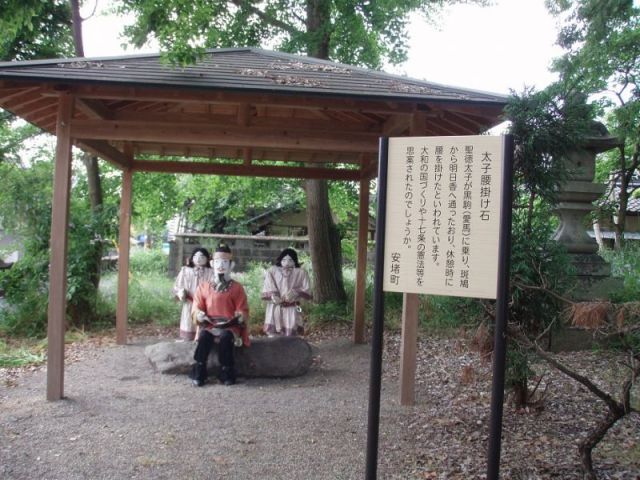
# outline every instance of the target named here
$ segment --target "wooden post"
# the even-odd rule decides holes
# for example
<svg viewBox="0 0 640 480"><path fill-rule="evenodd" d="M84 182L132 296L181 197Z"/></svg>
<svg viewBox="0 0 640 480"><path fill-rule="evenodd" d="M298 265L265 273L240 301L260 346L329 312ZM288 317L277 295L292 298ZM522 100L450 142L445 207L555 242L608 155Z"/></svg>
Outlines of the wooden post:
<svg viewBox="0 0 640 480"><path fill-rule="evenodd" d="M353 339L354 343L360 344L365 342L364 334L365 318L365 301L366 279L367 255L368 236L369 214L369 187L370 183L368 179L360 179L359 206L358 229L357 252L356 277L354 303L354 316Z"/></svg>
<svg viewBox="0 0 640 480"><path fill-rule="evenodd" d="M122 175L122 188L120 206L119 250L118 255L118 288L116 318L116 342L120 345L126 344L127 332L128 308L128 287L129 265L130 241L131 208L132 188L132 172L131 168L124 168ZM131 157L132 151L126 148L124 153Z"/></svg>
<svg viewBox="0 0 640 480"><path fill-rule="evenodd" d="M417 332L418 322L419 300L418 294L405 293L403 296L402 329L401 345L400 354L401 358L400 375L400 401L401 405L413 405L415 402L415 377L417 358Z"/></svg>
<svg viewBox="0 0 640 480"><path fill-rule="evenodd" d="M415 402L415 377L417 358L417 335L419 302L419 298L417 294L404 293L403 298L402 329L401 338L400 383L400 401L401 405L413 405ZM426 117L421 113L417 113L412 116L410 127L410 135L413 136L423 135L425 131L425 125Z"/></svg>
<svg viewBox="0 0 640 480"><path fill-rule="evenodd" d="M70 126L74 105L74 96L65 93L60 96L59 100L56 129L57 135L56 157L55 161L52 207L50 247L50 271L48 317L47 396L47 400L51 401L60 400L64 393L64 339L66 315L67 259L67 230L69 218L69 203L72 159L71 154L72 143L70 133Z"/></svg>

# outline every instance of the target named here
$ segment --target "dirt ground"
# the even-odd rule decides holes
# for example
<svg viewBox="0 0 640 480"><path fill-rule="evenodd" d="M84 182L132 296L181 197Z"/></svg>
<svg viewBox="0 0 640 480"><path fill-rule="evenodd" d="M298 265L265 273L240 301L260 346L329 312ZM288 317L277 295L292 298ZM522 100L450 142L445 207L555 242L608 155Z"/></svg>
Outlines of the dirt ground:
<svg viewBox="0 0 640 480"><path fill-rule="evenodd" d="M366 442L370 346L351 344L347 332L313 335L308 338L314 349L314 365L307 375L292 379L244 379L232 388L216 384L194 389L185 376L155 374L143 353L145 345L166 339L167 331L133 332L129 345L117 347L108 336L68 346L64 401L46 402L46 368L0 370L0 478L5 479L188 479L192 478L239 479L359 479L364 478ZM482 479L485 473L491 379L490 367L460 339L420 338L415 407L400 407L398 400L399 335L391 334L386 337L380 427L379 478L414 479ZM541 388L546 390L544 400L528 411L517 411L505 404L501 472L504 479L581 479L576 444L605 412L603 405L579 386L546 367L540 365ZM634 415L618 424L594 453L595 467L601 479L640 479L640 415ZM615 359L601 353L581 352L560 357L605 384L615 376Z"/></svg>

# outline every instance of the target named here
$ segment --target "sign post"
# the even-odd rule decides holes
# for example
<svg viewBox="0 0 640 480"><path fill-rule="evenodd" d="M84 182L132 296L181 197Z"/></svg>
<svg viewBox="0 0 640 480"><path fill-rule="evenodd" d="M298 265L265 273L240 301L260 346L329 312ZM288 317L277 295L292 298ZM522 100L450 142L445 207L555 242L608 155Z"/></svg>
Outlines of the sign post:
<svg viewBox="0 0 640 480"><path fill-rule="evenodd" d="M496 338L488 468L488 480L498 479L504 390L505 348L505 328L508 311L509 269L513 141L510 136L456 136L450 137L405 137L380 140L376 253L374 284L374 313L369 404L366 479L376 479L378 446L384 310L384 291L497 299Z"/></svg>

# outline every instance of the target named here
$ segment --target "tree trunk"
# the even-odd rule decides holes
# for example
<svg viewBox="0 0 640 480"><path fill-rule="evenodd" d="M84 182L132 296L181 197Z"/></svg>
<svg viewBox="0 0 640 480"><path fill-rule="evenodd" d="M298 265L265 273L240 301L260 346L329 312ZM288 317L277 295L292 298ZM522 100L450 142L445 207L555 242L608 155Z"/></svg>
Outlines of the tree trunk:
<svg viewBox="0 0 640 480"><path fill-rule="evenodd" d="M87 175L88 191L92 215L100 219L102 212L103 200L102 195L101 180L99 172L98 161L97 157L85 153L82 157L83 164L85 165ZM99 241L94 243L94 261L91 270L87 273L93 285L97 290L100 280L100 273L101 261L103 253L103 243Z"/></svg>
<svg viewBox="0 0 640 480"><path fill-rule="evenodd" d="M345 302L346 296L342 280L340 239L336 227L333 223L329 206L327 181L310 180L306 182L307 204L307 223L309 230L309 246L313 268L315 301L319 303L330 301Z"/></svg>
<svg viewBox="0 0 640 480"><path fill-rule="evenodd" d="M525 408L527 406L529 398L528 383L527 379L523 379L516 382L512 385L512 396L514 407L517 409Z"/></svg>
<svg viewBox="0 0 640 480"><path fill-rule="evenodd" d="M99 159L95 156L86 153L82 155L82 161L85 167L87 176L89 200L92 214L98 221L93 224L97 226L101 223L101 219L103 204L103 198L98 160ZM82 20L79 9L79 0L69 0L72 14L72 31L76 57L84 57L84 51L82 35ZM89 271L86 272L89 279L97 292L100 280L100 276L101 260L103 252L103 244L99 241L94 244L93 257L93 261L89 266ZM87 298L87 305L83 305L79 310L87 310L80 321L85 322L84 320L92 317L91 313L95 311L95 305L90 304Z"/></svg>
<svg viewBox="0 0 640 480"><path fill-rule="evenodd" d="M346 298L342 276L342 259L340 237L339 233L333 221L328 196L328 185L326 180L308 180L306 184L307 206L307 222L309 242L315 287L315 301L321 303L329 301L345 302ZM307 0L306 24L308 39L307 52L309 56L324 59L329 59L329 53L331 32L330 3L323 0Z"/></svg>
<svg viewBox="0 0 640 480"><path fill-rule="evenodd" d="M625 415L624 409L617 409L617 411L609 411L605 419L600 422L591 434L580 443L578 448L585 480L598 480L593 469L592 452L593 448L601 441L612 426L621 418Z"/></svg>

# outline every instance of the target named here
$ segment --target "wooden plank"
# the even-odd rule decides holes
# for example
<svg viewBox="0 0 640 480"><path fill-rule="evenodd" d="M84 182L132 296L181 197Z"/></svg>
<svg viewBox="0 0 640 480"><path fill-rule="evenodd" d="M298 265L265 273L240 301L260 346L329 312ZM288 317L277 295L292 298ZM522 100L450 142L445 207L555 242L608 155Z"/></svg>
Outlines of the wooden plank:
<svg viewBox="0 0 640 480"><path fill-rule="evenodd" d="M246 166L250 166L252 162L253 156L253 149L251 148L244 148L243 151L243 165Z"/></svg>
<svg viewBox="0 0 640 480"><path fill-rule="evenodd" d="M240 164L225 164L198 162L160 161L149 161L133 160L132 167L134 171L142 171L172 173L183 173L240 176L312 179L345 180L355 181L360 179L362 172L358 169L337 169L310 167L290 167L253 165L247 166Z"/></svg>
<svg viewBox="0 0 640 480"><path fill-rule="evenodd" d="M365 328L365 304L367 253L368 237L369 215L369 188L370 184L369 179L361 179L360 182L358 224L357 255L355 291L354 302L354 315L353 338L354 343L358 344L365 343L364 326Z"/></svg>
<svg viewBox="0 0 640 480"><path fill-rule="evenodd" d="M406 114L400 115L393 115L388 117L383 126L382 136L396 136L400 135L409 129L411 123L412 115Z"/></svg>
<svg viewBox="0 0 640 480"><path fill-rule="evenodd" d="M318 155L313 152L303 151L293 151L289 152L279 149L260 149L252 148L252 162L265 160L280 161L284 160L287 152L291 162L297 162L321 164L339 163L340 164L360 164L359 160L360 154L353 152L349 153L335 152L323 152L322 155ZM210 160L218 158L240 158L244 159L244 154L237 156L237 149L233 147L215 148L200 145L190 144L190 153L191 157L205 158ZM163 156L180 156L183 152L182 146L178 144L135 143L135 150L137 155L144 154L157 154Z"/></svg>
<svg viewBox="0 0 640 480"><path fill-rule="evenodd" d="M2 101L2 107L11 110L21 107L25 107L31 104L43 101L51 105L53 99L49 98L44 98L39 94L44 90L40 88L34 89L30 88L25 90L20 95L13 95L10 99Z"/></svg>
<svg viewBox="0 0 640 480"><path fill-rule="evenodd" d="M122 173L122 187L120 207L119 245L118 254L118 286L116 320L116 343L120 345L126 344L127 338L128 304L129 258L130 250L130 236L131 214L132 186L132 179L133 171L129 168L125 168ZM132 150L128 147L124 154L132 157Z"/></svg>
<svg viewBox="0 0 640 480"><path fill-rule="evenodd" d="M368 98L360 99L347 96L311 94L303 92L299 94L284 93L284 94L267 92L263 93L237 92L219 89L220 90L207 89L199 90L182 88L170 89L139 87L128 87L85 85L79 85L72 87L73 91L79 98L92 98L112 100L132 99L138 101L201 103L229 103L234 104L247 103L258 106L289 106L293 108L309 108L388 113L414 113L416 100L412 99L374 100ZM57 93L52 89L50 95Z"/></svg>
<svg viewBox="0 0 640 480"><path fill-rule="evenodd" d="M70 120L73 114L74 98L70 95L64 95L59 98L57 129L57 139L53 189L50 248L50 273L47 335L48 339L47 370L47 400L51 401L60 400L64 394L64 340L66 316L67 258L67 249L68 235L67 228L69 221L69 203L72 159L71 154L72 143L70 133Z"/></svg>
<svg viewBox="0 0 640 480"><path fill-rule="evenodd" d="M402 333L400 355L401 359L400 366L400 401L401 405L413 405L415 402L415 377L417 361L417 337L419 298L418 294L404 293L403 298L402 325Z"/></svg>
<svg viewBox="0 0 640 480"><path fill-rule="evenodd" d="M413 405L415 402L415 376L417 361L417 338L419 299L418 294L404 293L403 298L402 324L401 339L400 362L400 401L401 405ZM422 135L427 123L426 115L422 114L418 114L412 117L410 135L415 136Z"/></svg>
<svg viewBox="0 0 640 480"><path fill-rule="evenodd" d="M131 158L126 156L124 153L104 141L96 140L85 140L78 143L78 147L91 152L110 162L119 168L130 168Z"/></svg>
<svg viewBox="0 0 640 480"><path fill-rule="evenodd" d="M312 132L305 134L285 130L276 131L270 128L228 126L223 129L199 124L180 124L169 122L129 122L94 120L72 120L72 134L74 138L85 139L134 141L207 145L214 146L224 146L264 148L274 148L290 150L337 151L343 152L376 153L378 148L378 138L377 134L357 133L338 134L334 133L324 135L320 132Z"/></svg>
<svg viewBox="0 0 640 480"><path fill-rule="evenodd" d="M0 90L0 102L5 106L11 101L15 99L27 99L35 97L43 90L39 87L35 87L12 89Z"/></svg>
<svg viewBox="0 0 640 480"><path fill-rule="evenodd" d="M107 107L102 101L94 99L77 99L77 108L86 114L91 118L102 119L114 119L114 112Z"/></svg>

